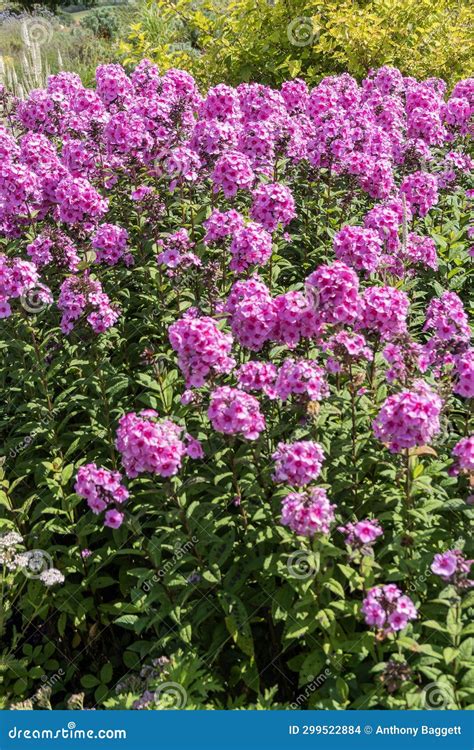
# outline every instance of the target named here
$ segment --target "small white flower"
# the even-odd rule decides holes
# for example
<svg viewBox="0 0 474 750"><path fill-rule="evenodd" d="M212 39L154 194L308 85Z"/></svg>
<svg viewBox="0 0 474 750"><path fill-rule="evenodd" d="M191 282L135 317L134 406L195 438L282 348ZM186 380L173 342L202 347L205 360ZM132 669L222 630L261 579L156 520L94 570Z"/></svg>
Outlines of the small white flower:
<svg viewBox="0 0 474 750"><path fill-rule="evenodd" d="M40 574L39 579L45 586L50 587L64 582L65 578L63 574L59 570L55 568L51 568L44 571Z"/></svg>

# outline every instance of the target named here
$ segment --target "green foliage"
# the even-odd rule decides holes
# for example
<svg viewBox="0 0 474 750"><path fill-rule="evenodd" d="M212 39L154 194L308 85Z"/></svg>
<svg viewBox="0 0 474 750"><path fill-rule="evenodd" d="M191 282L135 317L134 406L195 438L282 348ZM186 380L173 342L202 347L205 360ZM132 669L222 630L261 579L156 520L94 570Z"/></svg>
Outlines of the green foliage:
<svg viewBox="0 0 474 750"><path fill-rule="evenodd" d="M96 37L111 40L115 38L119 30L119 23L116 13L112 10L105 8L99 8L94 10L83 19L81 25L91 30Z"/></svg>
<svg viewBox="0 0 474 750"><path fill-rule="evenodd" d="M179 401L184 385L166 335L167 326L197 300L208 310L210 289L189 275L177 284L156 268L156 235L126 197L133 184L120 196L111 195L110 222L126 223L136 260L134 269L93 267L93 272L104 279L123 309L117 326L101 337L74 332L66 339L58 329L57 310L47 308L37 315L14 316L2 322L0 386L6 395L0 423L4 456L0 474L0 530L18 529L29 549L46 549L66 578L64 585L46 592L40 583L17 573L3 595L0 680L3 705L26 700L33 704L44 674L51 685L50 701L57 709L84 700L84 707L130 708L145 688L154 694L168 684L178 685L152 704L165 709L185 691L185 708L412 708L426 704L428 687L436 683L448 708L473 705L473 594L461 600L429 572L433 554L471 538L473 512L463 499L469 488L447 474L450 447L469 430L469 413L462 400L450 396L445 417L453 427L434 444L435 454L412 455L410 500L407 504L404 461L382 449L373 436L370 424L387 391L378 354L370 390L355 397L355 417L351 415L350 385L346 378L319 409L308 412L296 401L286 406L283 421L274 401L265 406L269 431L258 444L228 439L210 430L199 403L191 414ZM119 465L113 437L121 414L145 408L186 421L187 429L204 443L206 460L188 463L183 474L166 481L144 476L129 482L131 497L125 524L117 531L106 530L73 490L77 467L91 460L110 468ZM327 456L321 480L342 517L377 515L386 530L375 558L349 559L340 534L309 543L277 523L283 492L271 483L271 455L282 434L321 441ZM262 271L275 292L301 287L301 278L331 256L332 236L342 221L358 222L369 207L369 198L349 195L342 180L323 171L317 185L303 172L294 187L299 211L291 242L281 237L275 248L273 267ZM419 334L427 299L449 286L473 309L473 266L469 264L467 232L468 214L462 189L443 197L426 219L415 219L411 230L435 236L441 261L438 272L426 272L412 290L411 332ZM398 581L421 609L420 616L402 635L380 641L361 623L360 604L364 591L378 580ZM159 222L159 233L187 227L200 254L219 261L219 251L204 247L198 228L211 210L209 192L191 188L169 198L168 212ZM223 294L231 282L218 272L213 280ZM309 575L295 575L295 555L304 562ZM56 297L61 279L47 279ZM9 242L8 252L15 253L23 240ZM367 383L368 373L361 367L356 376ZM84 547L92 550L91 558L80 558ZM264 356L279 357L278 346Z"/></svg>
<svg viewBox="0 0 474 750"><path fill-rule="evenodd" d="M78 73L86 85L91 85L94 81L96 66L106 60L110 62L118 61L119 57L115 40L129 21L129 12L125 9L112 9L102 8L88 12L80 23L75 22L74 14L63 12L54 15L45 11L19 15L9 15L0 25L0 83L19 96L25 96L33 89L45 86L49 74L55 74L64 69Z"/></svg>
<svg viewBox="0 0 474 750"><path fill-rule="evenodd" d="M317 82L324 75L346 71L359 78L371 68L387 64L397 66L404 74L419 77L440 76L450 83L473 74L472 49L474 41L474 12L468 0L348 0L274 0L234 0L230 3L216 0L149 0L140 9L131 27L128 40L120 46L125 59L130 62L139 60L144 56L152 57L162 68L181 67L189 71L205 86L223 81L233 84L253 80L274 85L303 73L308 82Z"/></svg>

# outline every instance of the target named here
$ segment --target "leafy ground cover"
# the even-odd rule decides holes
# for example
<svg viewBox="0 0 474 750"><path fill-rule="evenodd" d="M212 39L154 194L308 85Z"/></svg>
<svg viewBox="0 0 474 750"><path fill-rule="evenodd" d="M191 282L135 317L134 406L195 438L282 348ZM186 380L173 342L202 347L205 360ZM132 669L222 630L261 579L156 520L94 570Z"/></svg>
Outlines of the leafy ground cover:
<svg viewBox="0 0 474 750"><path fill-rule="evenodd" d="M468 316L472 308L472 124L474 80L460 81L450 92L439 78L419 82L385 66L358 83L347 74L325 79L314 88L295 78L275 90L258 84L218 85L201 94L189 73L173 69L164 74L144 59L129 76L119 65L100 65L91 90L73 73L59 73L23 101L1 90L0 265L2 436L0 511L2 705L15 707L186 708L472 708L474 666L471 586L474 358Z"/></svg>

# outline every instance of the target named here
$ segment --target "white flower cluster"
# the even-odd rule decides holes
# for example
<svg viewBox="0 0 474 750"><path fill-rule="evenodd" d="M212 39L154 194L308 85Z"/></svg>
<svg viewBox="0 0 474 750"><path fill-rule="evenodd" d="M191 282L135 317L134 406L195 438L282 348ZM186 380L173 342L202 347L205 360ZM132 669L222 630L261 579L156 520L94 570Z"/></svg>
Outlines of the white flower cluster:
<svg viewBox="0 0 474 750"><path fill-rule="evenodd" d="M22 536L16 532L12 531L0 535L0 565L6 567L8 571L14 572L21 569L27 577L40 580L46 587L50 587L59 584L63 583L65 579L62 573L51 565L52 561L49 555L42 550L22 551L18 551L18 547L23 545L24 541Z"/></svg>

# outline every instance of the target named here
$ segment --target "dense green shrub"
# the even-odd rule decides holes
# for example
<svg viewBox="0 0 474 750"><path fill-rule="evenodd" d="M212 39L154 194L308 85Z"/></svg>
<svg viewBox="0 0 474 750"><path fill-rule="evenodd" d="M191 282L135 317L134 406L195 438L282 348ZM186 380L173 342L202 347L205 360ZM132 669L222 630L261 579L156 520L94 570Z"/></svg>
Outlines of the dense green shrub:
<svg viewBox="0 0 474 750"><path fill-rule="evenodd" d="M112 10L105 8L99 8L92 11L84 19L81 23L84 27L90 29L96 37L111 40L115 38L118 32L120 25L116 13Z"/></svg>
<svg viewBox="0 0 474 750"><path fill-rule="evenodd" d="M370 68L386 64L398 66L403 73L417 77L440 76L450 83L473 74L474 12L468 0L350 0L275 0L234 0L229 3L218 0L150 0L138 13L122 50L127 60L136 61L145 55L151 57L164 69L173 66L188 69L204 84L226 81L233 84L247 79L275 85L302 72L309 81L319 80L325 74L347 71L356 76L364 75Z"/></svg>
<svg viewBox="0 0 474 750"><path fill-rule="evenodd" d="M360 85L346 74L308 90L303 81L291 81L281 93L261 86L217 87L202 98L191 76L175 69L164 75L145 60L129 77L119 65L100 65L96 91L84 91L76 75L60 74L23 102L2 91L0 286L0 565L0 706L115 708L147 707L340 709L375 708L474 707L474 594L468 577L472 554L474 455L474 352L468 318L474 307L471 205L473 197L471 124L474 82L462 81L451 97L434 82L404 81L397 69L381 69ZM402 588L411 616L392 628L390 605L371 623L362 606L376 585ZM383 532L362 545L347 541L348 525L362 523ZM274 454L289 443L297 471L282 476ZM230 405L218 423L212 408L223 392ZM373 423L390 408L394 413L383 436ZM92 497L82 475L101 477ZM455 566L444 575L438 557ZM124 492L111 498L109 480ZM303 507L283 518L293 501Z"/></svg>

